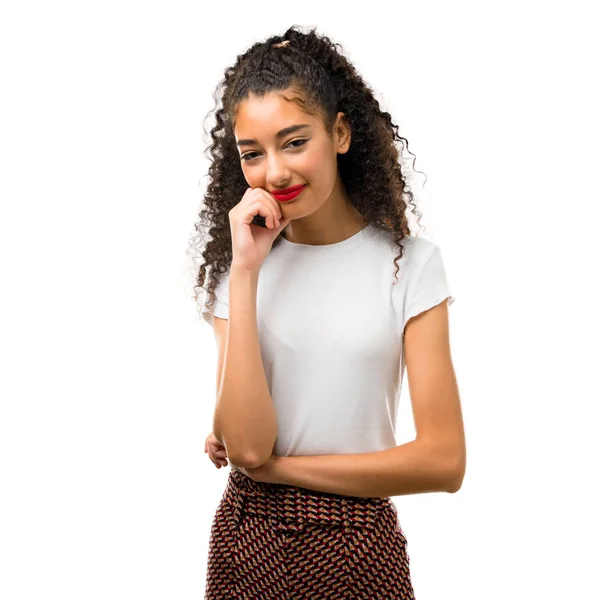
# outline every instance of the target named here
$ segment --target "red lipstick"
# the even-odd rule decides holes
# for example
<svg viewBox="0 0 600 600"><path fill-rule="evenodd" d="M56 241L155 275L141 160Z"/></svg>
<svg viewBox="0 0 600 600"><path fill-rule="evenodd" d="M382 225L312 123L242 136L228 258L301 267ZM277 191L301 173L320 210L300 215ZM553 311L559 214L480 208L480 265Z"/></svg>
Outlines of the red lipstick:
<svg viewBox="0 0 600 600"><path fill-rule="evenodd" d="M284 202L289 201L297 197L303 190L306 186L306 184L303 184L290 187L285 189L272 191L271 194L279 201Z"/></svg>

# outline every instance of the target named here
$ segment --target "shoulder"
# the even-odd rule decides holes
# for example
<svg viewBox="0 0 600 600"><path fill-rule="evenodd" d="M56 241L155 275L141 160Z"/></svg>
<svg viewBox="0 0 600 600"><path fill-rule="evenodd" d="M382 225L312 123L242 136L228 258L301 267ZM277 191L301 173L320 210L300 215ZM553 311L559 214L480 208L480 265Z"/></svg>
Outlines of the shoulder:
<svg viewBox="0 0 600 600"><path fill-rule="evenodd" d="M434 242L423 237L419 237L412 235L408 235L403 238L400 243L404 248L403 258L415 260L421 257L427 257L440 247ZM370 233L370 239L373 239L386 245L390 251L397 255L399 249L396 241L396 237L393 233L379 229L373 229Z"/></svg>
<svg viewBox="0 0 600 600"><path fill-rule="evenodd" d="M412 236L406 236L402 242L406 250L405 249L406 256L414 261L426 260L437 251L439 251L439 245L432 241L422 237Z"/></svg>
<svg viewBox="0 0 600 600"><path fill-rule="evenodd" d="M425 267L427 263L440 254L440 249L439 245L428 239L411 235L404 237L400 243L403 248L402 255L398 262L398 267L408 275L410 273L414 274L419 272ZM387 245L386 251L386 255L395 259L400 253L400 249L393 235L386 232L378 232Z"/></svg>

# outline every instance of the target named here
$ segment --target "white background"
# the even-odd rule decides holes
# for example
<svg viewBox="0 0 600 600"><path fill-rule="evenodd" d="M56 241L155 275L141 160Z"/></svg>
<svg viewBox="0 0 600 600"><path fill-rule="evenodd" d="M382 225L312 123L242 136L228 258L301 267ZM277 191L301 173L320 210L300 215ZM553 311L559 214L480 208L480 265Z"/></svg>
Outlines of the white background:
<svg viewBox="0 0 600 600"><path fill-rule="evenodd" d="M215 396L216 346L211 328L200 320L190 295L187 249L207 179L202 122L214 105L212 94L227 67L252 44L294 25L315 26L343 47L409 142L419 172L410 179L429 237L441 246L455 304L450 308L452 352L460 389L468 443L467 473L460 493L394 497L410 551L413 582L418 600L599 598L598 566L598 367L597 232L599 118L597 21L592 18L592 2L370 2L366 5L313 2L117 2L5 2L0 11L1 358L0 471L0 596L4 599L197 599L203 596L211 521L226 484L229 468L217 470L202 450L211 427ZM413 433L406 380L398 425L398 443L409 441Z"/></svg>

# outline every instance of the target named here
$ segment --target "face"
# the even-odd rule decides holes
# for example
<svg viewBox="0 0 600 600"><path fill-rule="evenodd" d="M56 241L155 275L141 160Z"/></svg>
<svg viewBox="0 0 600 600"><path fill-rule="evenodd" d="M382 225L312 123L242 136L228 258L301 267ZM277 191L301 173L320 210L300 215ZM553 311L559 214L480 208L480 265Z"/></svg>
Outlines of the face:
<svg viewBox="0 0 600 600"><path fill-rule="evenodd" d="M328 136L322 120L306 113L294 102L285 99L286 93L268 95L262 98L251 97L240 104L235 123L235 136L244 177L251 188L260 187L270 192L298 185L307 184L303 192L291 201L278 203L283 215L294 220L317 214L333 216L332 207L343 201L344 191L338 176L337 154L346 152L349 148L350 132L343 113L338 113L332 137ZM300 124L305 126L278 136L278 132Z"/></svg>

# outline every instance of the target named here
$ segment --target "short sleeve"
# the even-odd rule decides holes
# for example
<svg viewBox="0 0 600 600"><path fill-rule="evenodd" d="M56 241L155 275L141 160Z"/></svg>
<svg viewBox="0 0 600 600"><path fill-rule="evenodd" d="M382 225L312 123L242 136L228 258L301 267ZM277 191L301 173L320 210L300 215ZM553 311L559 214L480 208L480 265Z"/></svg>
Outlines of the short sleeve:
<svg viewBox="0 0 600 600"><path fill-rule="evenodd" d="M440 247L434 243L427 241L423 246L423 251L418 253L416 259L420 264L416 265L406 286L403 307L402 333L408 321L413 317L439 304L448 297L448 307L453 303L455 299L450 290Z"/></svg>
<svg viewBox="0 0 600 600"><path fill-rule="evenodd" d="M202 318L213 327L213 316L224 319L228 319L229 313L229 270L227 272L221 275L221 279L217 285L215 291L215 305L209 310L206 305L208 301L208 292L205 293L205 300L201 312Z"/></svg>

